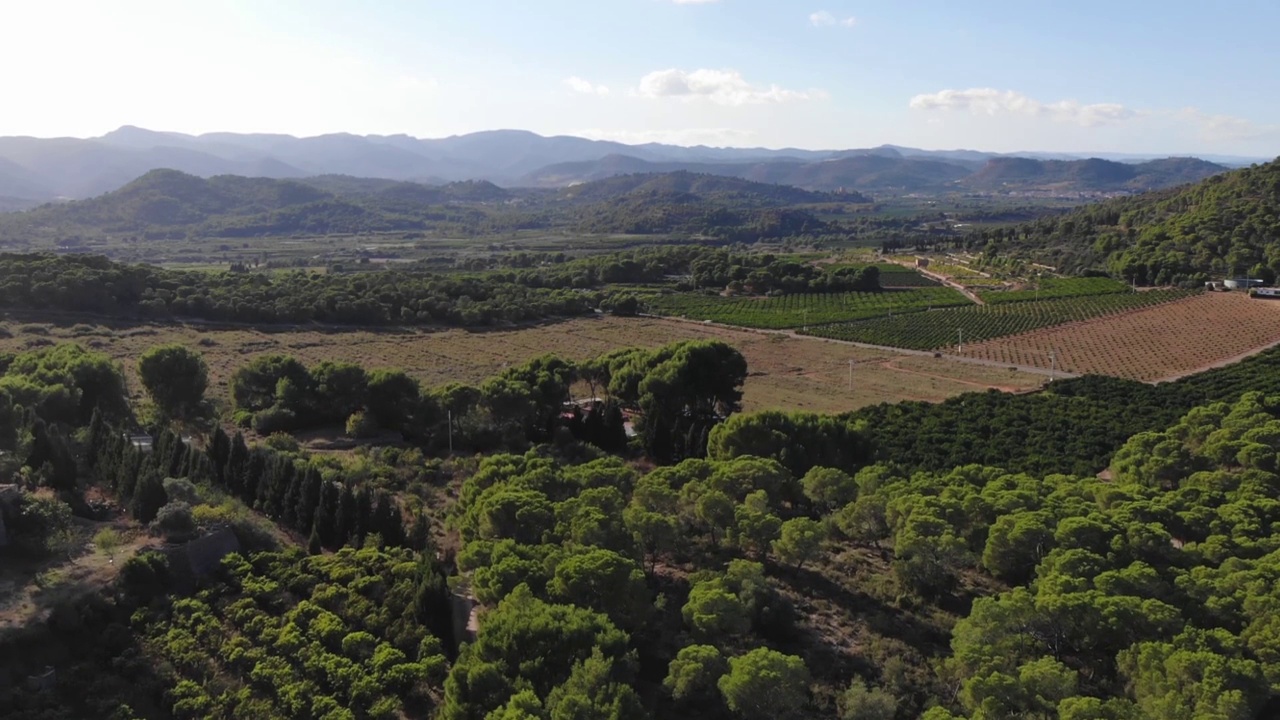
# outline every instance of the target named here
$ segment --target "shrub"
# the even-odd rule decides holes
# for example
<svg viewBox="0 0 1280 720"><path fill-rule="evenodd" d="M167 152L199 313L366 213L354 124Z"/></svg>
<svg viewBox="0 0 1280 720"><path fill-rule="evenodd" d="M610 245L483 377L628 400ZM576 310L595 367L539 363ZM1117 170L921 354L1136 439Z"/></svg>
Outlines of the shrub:
<svg viewBox="0 0 1280 720"><path fill-rule="evenodd" d="M295 437L285 432L274 432L266 438L265 443L269 447L278 451L287 453L296 452L300 449L299 443Z"/></svg>
<svg viewBox="0 0 1280 720"><path fill-rule="evenodd" d="M198 505L201 501L198 490L190 480L183 478L165 478L162 483L167 498L171 501L180 501L192 506Z"/></svg>
<svg viewBox="0 0 1280 720"><path fill-rule="evenodd" d="M172 501L161 507L151 527L154 532L159 532L168 542L181 542L194 537L197 532L197 528L191 507L188 503L180 501Z"/></svg>
<svg viewBox="0 0 1280 720"><path fill-rule="evenodd" d="M366 438L371 437L377 434L379 429L377 424L374 418L362 411L358 411L350 416L346 423L346 434L351 437L356 438Z"/></svg>

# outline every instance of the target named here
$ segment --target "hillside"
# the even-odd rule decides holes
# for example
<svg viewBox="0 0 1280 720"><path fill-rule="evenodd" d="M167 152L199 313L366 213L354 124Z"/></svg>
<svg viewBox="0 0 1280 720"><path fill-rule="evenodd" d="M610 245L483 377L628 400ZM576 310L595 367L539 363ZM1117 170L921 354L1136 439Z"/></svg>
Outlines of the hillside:
<svg viewBox="0 0 1280 720"><path fill-rule="evenodd" d="M573 186L563 190L560 197L577 202L586 202L644 198L703 199L733 200L770 205L781 205L828 202L838 199L842 201L867 202L871 200L858 196L836 198L826 193L814 192L786 185L752 181L712 174L700 174L682 170L668 173L642 173L622 175Z"/></svg>
<svg viewBox="0 0 1280 720"><path fill-rule="evenodd" d="M978 171L962 180L960 184L967 188L987 191L1031 189L1089 192L1094 191L1148 191L1196 181L1224 171L1225 167L1194 158L1170 158L1139 163L1123 163L1095 158L1069 161L1010 158L992 158Z"/></svg>
<svg viewBox="0 0 1280 720"><path fill-rule="evenodd" d="M555 187L627 174L681 171L734 177L760 182L788 185L815 191L849 189L886 194L964 190L988 192L1030 191L1095 193L1151 190L1196 181L1225 170L1224 166L1193 158L1170 158L1139 163L1125 163L1100 159L1067 160L985 156L982 160L961 154L919 154L910 156L890 147L876 150L843 152L826 159L812 160L791 157L759 162L720 163L652 162L634 156L612 155L597 160L550 165L523 177L519 183L536 187Z"/></svg>
<svg viewBox="0 0 1280 720"><path fill-rule="evenodd" d="M222 175L206 179L174 170L154 170L113 192L87 200L44 205L34 209L0 216L0 240L30 245L98 237L142 235L153 238L317 235L385 231L489 232L533 227L585 232L641 234L670 233L711 234L736 240L786 236L823 227L823 223L793 206L815 203L870 201L859 194L828 195L796 188L686 172L624 176L579 185L560 192L532 190L509 191L486 181L463 181L434 186L408 182L341 176L323 176L302 181Z"/></svg>
<svg viewBox="0 0 1280 720"><path fill-rule="evenodd" d="M1193 185L1107 201L1028 224L976 233L972 239L985 245L988 256L1014 253L1036 258L1065 272L1102 268L1117 276L1144 284L1199 282L1214 277L1245 274L1272 282L1280 273L1280 162L1276 161L1214 176ZM1169 177L1179 177L1186 167L1166 163L1153 170Z"/></svg>

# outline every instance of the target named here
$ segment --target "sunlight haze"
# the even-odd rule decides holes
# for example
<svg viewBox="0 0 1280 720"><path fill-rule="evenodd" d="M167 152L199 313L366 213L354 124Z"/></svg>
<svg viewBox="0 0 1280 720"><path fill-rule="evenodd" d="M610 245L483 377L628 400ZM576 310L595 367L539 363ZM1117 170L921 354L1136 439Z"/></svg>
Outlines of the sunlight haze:
<svg viewBox="0 0 1280 720"><path fill-rule="evenodd" d="M1279 140L1274 72L1280 57L1271 37L1280 6L1269 2L1164 2L1046 4L996 1L975 4L749 0L584 0L443 2L157 1L104 2L7 2L0 10L0 87L6 100L0 135L95 137L123 125L196 134L216 131L287 133L301 136L340 132L438 137L504 127L622 141L821 149L896 144L930 148L962 147L993 151L1201 153L1272 156Z"/></svg>

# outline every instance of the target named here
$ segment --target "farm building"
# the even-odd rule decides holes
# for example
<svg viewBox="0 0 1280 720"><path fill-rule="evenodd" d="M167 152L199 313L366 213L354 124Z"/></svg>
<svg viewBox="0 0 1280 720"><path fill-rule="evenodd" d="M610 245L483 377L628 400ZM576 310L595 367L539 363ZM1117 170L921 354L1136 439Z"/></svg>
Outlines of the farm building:
<svg viewBox="0 0 1280 720"><path fill-rule="evenodd" d="M918 268L925 268L929 267L930 262L929 258L923 257L917 257L914 265Z"/></svg>
<svg viewBox="0 0 1280 720"><path fill-rule="evenodd" d="M1280 299L1280 288L1255 288L1250 291L1250 297L1261 298L1269 298Z"/></svg>
<svg viewBox="0 0 1280 720"><path fill-rule="evenodd" d="M1231 278L1223 281L1223 285L1228 289L1232 290L1252 288L1263 284L1263 280L1248 278Z"/></svg>

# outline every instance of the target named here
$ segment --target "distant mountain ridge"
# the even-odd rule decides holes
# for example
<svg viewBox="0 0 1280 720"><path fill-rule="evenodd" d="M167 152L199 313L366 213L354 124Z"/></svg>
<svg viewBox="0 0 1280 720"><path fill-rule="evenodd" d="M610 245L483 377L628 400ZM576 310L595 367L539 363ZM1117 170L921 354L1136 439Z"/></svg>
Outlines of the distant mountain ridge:
<svg viewBox="0 0 1280 720"><path fill-rule="evenodd" d="M685 171L729 176L820 191L844 189L880 193L959 191L990 192L1026 191L1065 192L1141 192L1194 182L1229 169L1223 166L1194 158L1169 158L1138 163L1124 163L1094 158L1079 160L1040 160L1027 158L995 157L980 162L968 159L934 159L928 156L904 156L892 150L885 152L854 154L813 162L789 158L751 163L656 163L629 156L613 155L598 160L551 165L523 178L520 184L539 187L565 186L578 182L598 180L621 174Z"/></svg>
<svg viewBox="0 0 1280 720"><path fill-rule="evenodd" d="M484 180L507 188L530 184L551 187L624 174L679 171L732 176L762 182L791 184L813 190L831 190L841 187L889 192L935 189L980 170L989 161L1007 156L970 150L933 151L887 145L876 148L821 151L793 149L687 147L654 143L636 145L566 136L546 137L520 130L496 130L438 139L417 139L406 135L364 136L343 133L301 138L276 134L211 133L197 136L125 126L95 139L0 137L0 210L28 207L52 200L89 198L118 188L154 169L169 168L202 177L233 175L282 179L337 175L438 184L466 180ZM1063 160L1064 156L1045 153L1018 153L1023 157Z"/></svg>

